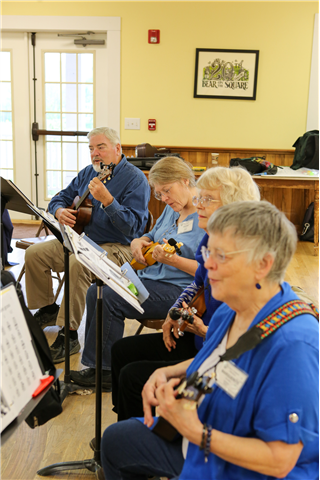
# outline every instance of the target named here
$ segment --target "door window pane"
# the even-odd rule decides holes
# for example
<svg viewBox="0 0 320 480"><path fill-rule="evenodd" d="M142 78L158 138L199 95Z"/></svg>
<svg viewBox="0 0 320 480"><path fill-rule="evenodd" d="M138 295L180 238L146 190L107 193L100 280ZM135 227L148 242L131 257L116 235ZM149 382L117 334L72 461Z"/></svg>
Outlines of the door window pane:
<svg viewBox="0 0 320 480"><path fill-rule="evenodd" d="M4 168L12 168L13 166L13 142L11 141L1 141L0 144L0 150L1 166Z"/></svg>
<svg viewBox="0 0 320 480"><path fill-rule="evenodd" d="M93 83L93 55L88 53L89 54L79 54L78 57L78 82L85 83Z"/></svg>
<svg viewBox="0 0 320 480"><path fill-rule="evenodd" d="M94 53L46 52L44 56L45 62L45 76L44 81L46 129L60 131L90 131L94 125L94 73L93 69L94 63ZM86 137L66 136L50 136L45 137L46 146L45 150L46 154L47 188L47 195L50 199L54 193L67 186L81 168L90 164L90 158L88 148L88 141Z"/></svg>
<svg viewBox="0 0 320 480"><path fill-rule="evenodd" d="M60 98L60 85L58 84L53 84L47 83L45 87L45 108L47 112L59 112L61 111Z"/></svg>
<svg viewBox="0 0 320 480"><path fill-rule="evenodd" d="M51 198L57 193L61 190L61 173L58 171L50 171L48 170L46 175L47 179L47 198Z"/></svg>
<svg viewBox="0 0 320 480"><path fill-rule="evenodd" d="M73 172L63 172L63 188L66 188L70 183L76 176L77 174Z"/></svg>
<svg viewBox="0 0 320 480"><path fill-rule="evenodd" d="M65 112L77 112L77 97L76 84L62 84L62 111Z"/></svg>
<svg viewBox="0 0 320 480"><path fill-rule="evenodd" d="M83 84L79 86L79 92L78 96L79 102L79 108L78 108L80 112L93 112L93 85Z"/></svg>
<svg viewBox="0 0 320 480"><path fill-rule="evenodd" d="M61 56L61 63L62 79L61 77L62 82L75 82L77 81L76 74L77 70L76 66L77 58L77 54L71 53L62 53Z"/></svg>
<svg viewBox="0 0 320 480"><path fill-rule="evenodd" d="M1 168L1 175L5 178L14 181L13 156L13 125L12 102L11 64L11 52L2 51L0 54L0 66L1 64L0 73L0 148Z"/></svg>
<svg viewBox="0 0 320 480"><path fill-rule="evenodd" d="M59 142L48 142L50 141L46 142L46 159L47 169L52 170L50 169L61 170L61 143Z"/></svg>
<svg viewBox="0 0 320 480"><path fill-rule="evenodd" d="M12 139L12 113L10 112L0 112L0 139Z"/></svg>
<svg viewBox="0 0 320 480"><path fill-rule="evenodd" d="M60 82L60 53L54 53L49 52L45 53L45 82Z"/></svg>
<svg viewBox="0 0 320 480"><path fill-rule="evenodd" d="M6 81L10 82L11 80L11 53L9 52L0 52L1 67L0 72L0 81Z"/></svg>
<svg viewBox="0 0 320 480"><path fill-rule="evenodd" d="M84 143L78 145L79 163L79 167L80 171L82 169L91 163L90 155L88 145L88 141L86 144ZM85 138L87 137L82 137Z"/></svg>
<svg viewBox="0 0 320 480"><path fill-rule="evenodd" d="M77 131L77 115L75 114L62 114L62 130L65 131ZM74 136L66 136L66 135L62 137L63 141L72 142L76 142L78 137Z"/></svg>
<svg viewBox="0 0 320 480"><path fill-rule="evenodd" d="M74 143L68 143L64 142L63 145L63 170L72 170L77 171L77 145Z"/></svg>
<svg viewBox="0 0 320 480"><path fill-rule="evenodd" d="M11 170L3 169L1 167L0 171L0 175L4 178L8 180L14 181L13 172L13 170L9 169Z"/></svg>
<svg viewBox="0 0 320 480"><path fill-rule="evenodd" d="M9 82L0 82L0 110L12 110L11 99L11 83Z"/></svg>
<svg viewBox="0 0 320 480"><path fill-rule="evenodd" d="M61 131L61 118L60 114L51 113L47 113L46 116L46 129L49 130L57 130Z"/></svg>
<svg viewBox="0 0 320 480"><path fill-rule="evenodd" d="M93 115L87 114L79 114L79 121L78 119L79 125L79 130L82 131L91 131L89 130L93 129Z"/></svg>

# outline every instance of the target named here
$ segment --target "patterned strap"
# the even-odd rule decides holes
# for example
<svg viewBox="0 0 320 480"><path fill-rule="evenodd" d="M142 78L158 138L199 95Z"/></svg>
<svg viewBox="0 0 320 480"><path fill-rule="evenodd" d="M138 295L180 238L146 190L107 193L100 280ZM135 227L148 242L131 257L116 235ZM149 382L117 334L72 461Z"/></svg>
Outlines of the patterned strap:
<svg viewBox="0 0 320 480"><path fill-rule="evenodd" d="M229 361L237 358L244 353L254 348L264 339L273 333L283 325L297 316L304 314L310 314L314 316L319 320L319 310L312 304L307 304L306 302L299 300L293 300L286 303L270 314L270 315L239 337L238 341L231 347L220 357L220 361Z"/></svg>
<svg viewBox="0 0 320 480"><path fill-rule="evenodd" d="M315 305L311 304L310 305L303 301L299 300L293 300L286 303L273 312L267 317L256 325L256 327L261 329L263 332L260 339L264 339L280 327L298 315L306 314L310 314L314 316L319 320L319 312Z"/></svg>

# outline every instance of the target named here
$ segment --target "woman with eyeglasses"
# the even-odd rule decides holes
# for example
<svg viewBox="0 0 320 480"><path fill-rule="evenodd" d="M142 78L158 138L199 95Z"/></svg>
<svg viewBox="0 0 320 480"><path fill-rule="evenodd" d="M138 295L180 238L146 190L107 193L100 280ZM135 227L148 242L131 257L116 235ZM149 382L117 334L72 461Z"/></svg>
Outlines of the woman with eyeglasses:
<svg viewBox="0 0 320 480"><path fill-rule="evenodd" d="M123 338L114 344L111 351L112 395L114 410L118 415L118 421L135 416L143 416L143 410L141 394L143 386L154 370L168 363L179 362L194 357L201 348L212 316L221 303L212 296L200 248L207 247L208 235L205 233L196 253L196 259L199 265L193 281L170 307L175 308L186 307L204 285L206 311L202 317L195 315L193 324L188 326L182 337L178 333L179 323L170 319L169 313L165 312L166 321L163 325L163 333L157 333ZM217 167L210 169L203 173L197 183L197 195L193 197L192 201L197 210L199 226L207 232L207 224L210 217L215 211L223 205L242 200L259 200L260 196L258 188L249 173L244 169L237 167L231 168Z"/></svg>
<svg viewBox="0 0 320 480"><path fill-rule="evenodd" d="M159 369L152 374L143 390L144 418L128 420L111 425L104 433L101 446L103 471L107 480L142 480L152 475L184 480L268 480L279 478L290 480L315 480L319 474L319 326L316 311L300 300L284 280L285 272L296 248L297 236L294 225L274 206L267 202L235 202L217 209L208 222L209 241L203 251L212 295L223 303L215 312L210 322L204 346L194 359ZM171 442L164 439L163 418L175 429L177 435ZM154 419L150 411L154 404L161 419ZM188 380L175 390L185 376ZM158 429L157 435L152 431L153 427Z"/></svg>
<svg viewBox="0 0 320 480"><path fill-rule="evenodd" d="M111 346L123 336L125 318L143 319L147 318L164 319L170 307L183 290L193 279L198 265L195 257L195 253L204 233L203 229L198 224L198 216L192 200L197 192L195 179L192 166L181 159L176 157L167 157L158 161L149 172L149 182L153 189L156 197L166 203L166 207L151 231L139 238L132 241L131 248L133 256L138 262L146 265L141 249L152 242L161 244L155 247L152 256L156 263L136 272L149 293L149 298L141 305L145 312L141 314L108 286L103 286L103 316L102 387L104 391L111 391L112 386L111 377ZM92 285L88 290L86 300L87 311L85 337L85 343L81 363L89 368L78 371L71 371L70 375L72 382L85 387L95 386L96 306L97 292L96 285ZM181 254L168 254L162 246L171 239L183 244L180 248Z"/></svg>

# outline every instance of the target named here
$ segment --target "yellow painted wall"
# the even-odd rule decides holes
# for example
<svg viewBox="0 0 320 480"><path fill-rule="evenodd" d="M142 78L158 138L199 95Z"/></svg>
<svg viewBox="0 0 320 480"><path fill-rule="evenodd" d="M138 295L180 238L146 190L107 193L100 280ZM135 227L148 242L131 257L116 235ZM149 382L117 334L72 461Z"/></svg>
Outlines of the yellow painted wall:
<svg viewBox="0 0 320 480"><path fill-rule="evenodd" d="M318 2L106 2L3 2L2 4L2 13L9 15L43 15L120 16L122 20L121 48L121 139L123 144L136 144L147 142L156 145L172 145L191 146L288 149L298 137L304 133L306 124L313 35L314 16L318 11ZM257 93L256 101L217 99L193 99L195 56L195 48L255 49L260 51ZM141 117L141 131L124 130L124 117ZM160 45L150 45L147 41L147 29L161 29ZM147 130L147 118L156 118L157 129L154 133Z"/></svg>

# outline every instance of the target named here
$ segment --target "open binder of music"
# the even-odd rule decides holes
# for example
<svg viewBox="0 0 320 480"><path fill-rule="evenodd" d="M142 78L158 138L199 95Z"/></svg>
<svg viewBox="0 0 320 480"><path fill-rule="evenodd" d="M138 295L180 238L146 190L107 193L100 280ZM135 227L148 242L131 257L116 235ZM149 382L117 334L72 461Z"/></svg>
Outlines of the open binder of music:
<svg viewBox="0 0 320 480"><path fill-rule="evenodd" d="M79 235L72 229L68 226L60 224L60 228L66 247L73 252L77 260L89 269L95 275L122 297L132 306L141 313L145 313L141 305L149 296L148 292L133 270L129 263L125 263L121 268L107 258L107 252L89 238L83 234Z"/></svg>
<svg viewBox="0 0 320 480"><path fill-rule="evenodd" d="M0 290L1 306L0 310L2 319L1 326L1 433L18 416L32 398L34 393L40 387L43 376L29 329L14 286L12 284Z"/></svg>

